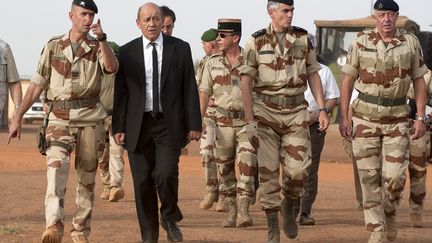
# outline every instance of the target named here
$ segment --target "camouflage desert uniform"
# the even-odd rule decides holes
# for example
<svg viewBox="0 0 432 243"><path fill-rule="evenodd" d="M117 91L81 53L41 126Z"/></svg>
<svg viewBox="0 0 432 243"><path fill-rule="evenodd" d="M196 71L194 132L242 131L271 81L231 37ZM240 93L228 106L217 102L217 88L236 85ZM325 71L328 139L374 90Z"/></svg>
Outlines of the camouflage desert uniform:
<svg viewBox="0 0 432 243"><path fill-rule="evenodd" d="M276 34L271 25L267 28L254 33L252 38L247 43L245 49L245 64L242 68L241 73L249 76L256 81L253 90L256 94L256 99L253 106L253 112L258 124L258 135L259 139L258 158L260 188L260 205L265 210L279 210L281 203L279 176L282 165L282 192L286 198L290 198L299 201L303 187L303 180L310 164L311 150L310 138L308 129L309 125L309 113L306 108L308 104L304 98L304 93L307 88L308 76L320 70L316 57L315 49L308 38L307 31L297 27L292 27L285 35L283 50L278 46Z"/></svg>
<svg viewBox="0 0 432 243"><path fill-rule="evenodd" d="M8 83L20 81L14 58L10 46L5 42L0 39L0 125L3 114L8 97Z"/></svg>
<svg viewBox="0 0 432 243"><path fill-rule="evenodd" d="M384 231L384 211L386 216L392 217L396 213L396 209L399 203L406 179L405 171L408 165L406 154L409 143L408 112L408 106L404 100L412 81L423 76L427 70L423 62L421 54L421 48L417 39L403 30L397 30L392 41L386 47L376 29L359 33L354 41L347 57L347 63L341 70L355 79L355 87L359 92L359 97L352 102L353 112L353 150L357 163L362 189L366 230L371 231ZM386 106L363 101L360 97L365 95L370 99L377 96L381 102L387 101ZM382 177L384 186L384 200L381 199L381 185ZM397 105L390 105L397 100L402 102Z"/></svg>
<svg viewBox="0 0 432 243"><path fill-rule="evenodd" d="M208 106L205 114L203 118L203 130L201 139L200 144L200 148L201 160L204 171L204 175L206 184L206 192L217 192L219 183L218 182L217 171L215 159L214 154L215 132L216 126L214 119L215 108ZM201 61L197 69L196 74L197 87L200 87L204 69L206 63L210 56L205 56Z"/></svg>
<svg viewBox="0 0 432 243"><path fill-rule="evenodd" d="M76 210L72 220L73 227L71 235L88 235L90 231L90 224L94 197L95 177L99 158L104 147L104 139L103 120L106 116L106 112L100 103L98 98L104 67L98 41L89 36L78 47L74 56L69 35L65 35L52 38L45 46L40 58L37 70L31 81L42 89L47 89L47 99L53 103L53 110L50 114L46 138L49 145L47 152L47 189L45 201L46 228L56 227L62 231L64 227L64 199L69 173L71 151L75 148L75 170L77 179L76 194Z"/></svg>
<svg viewBox="0 0 432 243"><path fill-rule="evenodd" d="M105 188L116 187L121 187L123 181L124 173L124 163L123 154L124 148L121 146L116 144L113 137L112 132L112 111L113 103L114 81L115 75L110 75L106 76L104 75L102 79L101 86L101 90L99 94L100 100L103 106L108 114L104 121L104 126L106 138L105 142L105 146L102 155L99 159L99 166L101 178Z"/></svg>
<svg viewBox="0 0 432 243"><path fill-rule="evenodd" d="M243 105L241 98L239 67L243 65L243 49L241 49L241 54L236 63L231 66L226 55L217 54L210 57L205 66L199 91L204 92L210 96L213 95L215 100L216 109L214 117L216 125L215 157L220 180L219 193L230 198L235 197L237 193L241 197L246 197L251 199L254 194L254 177L256 170L256 154L255 150L252 146L246 133L246 123L244 118ZM235 169L235 160L237 161L239 172L239 178L236 180Z"/></svg>
<svg viewBox="0 0 432 243"><path fill-rule="evenodd" d="M422 137L414 141L410 135L409 156L409 164L408 168L410 185L409 210L411 214L422 214L424 204L423 204L426 193L426 164L430 158L430 151L431 147L430 140L430 127L427 127L426 134ZM432 93L431 71L429 71L424 77L428 91L428 96L431 97ZM414 91L412 85L408 93L408 98L414 98Z"/></svg>

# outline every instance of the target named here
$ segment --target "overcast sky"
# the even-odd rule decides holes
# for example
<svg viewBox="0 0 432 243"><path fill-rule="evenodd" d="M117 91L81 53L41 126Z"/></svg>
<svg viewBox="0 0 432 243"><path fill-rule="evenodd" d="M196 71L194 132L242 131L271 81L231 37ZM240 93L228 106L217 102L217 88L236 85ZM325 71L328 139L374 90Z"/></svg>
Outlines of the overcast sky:
<svg viewBox="0 0 432 243"><path fill-rule="evenodd" d="M41 50L46 42L53 36L66 33L70 28L71 24L68 15L72 0L39 0L35 1L23 0L6 1L1 0L0 27L0 38L8 43L12 48L17 64L19 73L23 77L29 77L34 73ZM217 18L242 18L243 37L241 42L242 46L252 33L268 26L270 19L266 11L267 0L163 0L154 2L159 5L167 5L176 12L177 18L174 30L174 35L190 43L194 59L200 59L204 54L201 47L200 37L202 32L212 27L217 27ZM295 0L295 9L293 25L302 27L315 34L315 27L313 21L317 19L347 19L364 17L371 14L371 0ZM138 7L146 2L135 0L95 0L100 12L95 18L100 18L103 29L107 34L110 41L114 41L122 45L142 34L136 26L135 21ZM418 23L422 31L432 31L432 19L431 14L432 0L397 0L400 7L400 15L406 15Z"/></svg>

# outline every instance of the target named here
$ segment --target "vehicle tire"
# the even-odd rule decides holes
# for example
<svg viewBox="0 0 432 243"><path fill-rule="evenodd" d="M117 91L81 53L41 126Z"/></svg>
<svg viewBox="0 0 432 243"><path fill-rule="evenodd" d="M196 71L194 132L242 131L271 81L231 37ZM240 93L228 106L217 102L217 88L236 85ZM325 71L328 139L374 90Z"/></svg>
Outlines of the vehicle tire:
<svg viewBox="0 0 432 243"><path fill-rule="evenodd" d="M422 32L417 33L417 36L422 47L422 48L424 59L425 64L429 67L428 68L432 70L432 32L424 31L420 31Z"/></svg>

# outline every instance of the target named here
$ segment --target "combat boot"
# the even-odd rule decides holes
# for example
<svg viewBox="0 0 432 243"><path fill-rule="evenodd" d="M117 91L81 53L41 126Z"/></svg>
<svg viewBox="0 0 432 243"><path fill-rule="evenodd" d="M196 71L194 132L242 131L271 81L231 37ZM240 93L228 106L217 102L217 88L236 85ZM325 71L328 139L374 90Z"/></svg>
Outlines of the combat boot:
<svg viewBox="0 0 432 243"><path fill-rule="evenodd" d="M368 243L383 243L384 241L384 232L382 231L373 231L375 232L371 232L370 239L369 237Z"/></svg>
<svg viewBox="0 0 432 243"><path fill-rule="evenodd" d="M237 206L236 202L235 197L226 197L225 200L226 208L228 213L228 217L227 218L223 223L223 227L236 227L237 210Z"/></svg>
<svg viewBox="0 0 432 243"><path fill-rule="evenodd" d="M297 216L299 212L300 204L300 199L297 199L287 198L286 197L282 200L281 205L281 212L283 219L283 230L286 236L290 239L294 239L297 237L298 233L298 226L296 220Z"/></svg>
<svg viewBox="0 0 432 243"><path fill-rule="evenodd" d="M385 235L386 239L390 241L394 241L397 237L398 231L396 221L396 215L394 214L389 214L384 211L385 219Z"/></svg>
<svg viewBox="0 0 432 243"><path fill-rule="evenodd" d="M279 243L280 241L280 233L278 216L278 212L267 213L266 211L267 222L268 226L268 238L267 242L270 243Z"/></svg>
<svg viewBox="0 0 432 243"><path fill-rule="evenodd" d="M72 239L74 243L89 243L88 237L84 235L71 235Z"/></svg>
<svg viewBox="0 0 432 243"><path fill-rule="evenodd" d="M411 213L410 215L412 226L416 228L422 228L423 226L422 215L418 213Z"/></svg>
<svg viewBox="0 0 432 243"><path fill-rule="evenodd" d="M225 195L221 194L219 194L219 196L216 206L216 211L219 212L227 212L227 208L225 200L225 197L226 199Z"/></svg>
<svg viewBox="0 0 432 243"><path fill-rule="evenodd" d="M54 227L52 227L45 230L42 235L41 240L42 243L61 243L63 234L60 230Z"/></svg>
<svg viewBox="0 0 432 243"><path fill-rule="evenodd" d="M104 200L108 200L110 195L110 187L108 186L104 186L104 188L102 194L100 196L101 199Z"/></svg>
<svg viewBox="0 0 432 243"><path fill-rule="evenodd" d="M123 198L124 198L125 194L124 195L124 190L120 187L113 186L110 190L109 202L116 202Z"/></svg>
<svg viewBox="0 0 432 243"><path fill-rule="evenodd" d="M251 226L253 225L253 221L249 213L250 201L251 201L249 197L247 196L240 196L238 202L239 200L238 206L237 225L237 227L246 227Z"/></svg>
<svg viewBox="0 0 432 243"><path fill-rule="evenodd" d="M206 209L206 210L211 208L212 207L214 203L218 201L218 192L216 191L212 191L214 192L207 191L203 199L200 204L200 208L202 209Z"/></svg>

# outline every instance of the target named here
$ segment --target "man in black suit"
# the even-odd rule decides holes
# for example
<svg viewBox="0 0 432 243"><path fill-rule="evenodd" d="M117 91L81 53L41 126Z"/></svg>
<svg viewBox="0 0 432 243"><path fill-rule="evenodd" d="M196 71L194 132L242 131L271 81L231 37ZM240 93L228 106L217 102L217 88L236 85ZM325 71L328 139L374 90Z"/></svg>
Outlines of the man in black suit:
<svg viewBox="0 0 432 243"><path fill-rule="evenodd" d="M143 242L157 242L159 224L157 194L160 200L161 225L167 231L168 239L174 242L180 242L183 238L182 234L176 223L183 218L182 214L177 204L178 200L178 166L180 151L189 141L199 139L201 135L201 123L198 94L194 75L194 69L189 44L177 38L166 36L161 33L163 16L158 6L153 3L146 3L139 8L136 23L144 35L120 47L119 53L119 67L115 82L113 117L113 132L116 142L125 146L128 152L134 184L136 206Z"/></svg>

